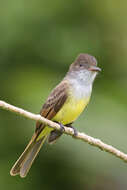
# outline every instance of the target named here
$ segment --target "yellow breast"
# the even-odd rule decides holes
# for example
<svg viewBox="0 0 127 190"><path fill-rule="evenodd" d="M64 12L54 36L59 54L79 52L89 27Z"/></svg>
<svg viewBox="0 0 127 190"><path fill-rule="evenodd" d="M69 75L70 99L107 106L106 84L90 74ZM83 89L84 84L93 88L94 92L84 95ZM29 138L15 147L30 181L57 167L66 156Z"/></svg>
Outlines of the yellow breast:
<svg viewBox="0 0 127 190"><path fill-rule="evenodd" d="M55 121L62 123L64 125L71 123L77 119L77 118L82 112L88 103L90 98L84 98L80 99L80 100L75 98L71 96L70 95L61 109L56 115L53 119Z"/></svg>

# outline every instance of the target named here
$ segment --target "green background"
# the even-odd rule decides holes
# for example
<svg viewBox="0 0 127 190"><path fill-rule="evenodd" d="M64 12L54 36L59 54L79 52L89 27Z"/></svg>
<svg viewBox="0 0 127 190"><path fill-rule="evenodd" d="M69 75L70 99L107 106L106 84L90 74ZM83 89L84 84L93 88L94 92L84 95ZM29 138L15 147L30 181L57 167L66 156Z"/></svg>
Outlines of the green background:
<svg viewBox="0 0 127 190"><path fill-rule="evenodd" d="M94 55L97 59L102 71L95 81L91 100L89 106L75 123L78 130L86 133L116 147L127 153L127 54L127 24L126 20L127 14L127 2L123 0L122 2L114 0L99 1L99 0L90 1L86 0L66 0L62 1L58 0L26 0L5 0L7 1L0 0L0 99L12 104L38 114L41 107L52 88L62 79L67 71L70 64L79 53L88 53ZM39 189L48 190L66 189L91 190L127 190L127 164L117 158L94 147L65 135L64 134L54 146L45 145L33 165L28 176L23 180L19 176L13 177L10 176L9 171L14 163L25 147L31 137L35 127L35 122L0 109L0 190L6 190L10 189L17 190Z"/></svg>

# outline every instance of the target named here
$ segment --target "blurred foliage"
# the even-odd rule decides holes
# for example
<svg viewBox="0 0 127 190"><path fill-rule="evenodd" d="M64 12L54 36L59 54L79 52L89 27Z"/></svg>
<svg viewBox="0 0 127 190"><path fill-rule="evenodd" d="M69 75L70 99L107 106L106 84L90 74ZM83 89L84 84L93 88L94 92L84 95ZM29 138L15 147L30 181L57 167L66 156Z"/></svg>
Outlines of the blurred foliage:
<svg viewBox="0 0 127 190"><path fill-rule="evenodd" d="M126 124L127 124L126 110L127 104L127 42L127 26L126 21L127 11L127 2L123 0L122 2L111 0L102 1L96 0L92 1L84 0L75 1L71 0L58 1L40 0L35 1L25 0L16 1L16 0L7 1L0 0L0 84L0 93L1 99L30 111L34 113L38 113L47 96L51 90L62 78L66 72L69 65L79 53L84 52L89 53L97 57L100 66L103 70L96 80L94 86L92 98L88 108L75 123L79 130L101 139L108 143L113 145L126 152L127 148L126 138L127 130ZM20 190L37 189L51 190L62 189L97 190L121 190L126 190L127 186L126 173L127 165L120 160L108 154L81 142L64 135L54 146L45 145L35 162L27 178L21 179L18 177L11 177L9 173L10 168L24 149L34 130L34 122L25 119L8 112L0 110L0 124L1 128L0 137L0 148L1 152L0 163L0 189Z"/></svg>

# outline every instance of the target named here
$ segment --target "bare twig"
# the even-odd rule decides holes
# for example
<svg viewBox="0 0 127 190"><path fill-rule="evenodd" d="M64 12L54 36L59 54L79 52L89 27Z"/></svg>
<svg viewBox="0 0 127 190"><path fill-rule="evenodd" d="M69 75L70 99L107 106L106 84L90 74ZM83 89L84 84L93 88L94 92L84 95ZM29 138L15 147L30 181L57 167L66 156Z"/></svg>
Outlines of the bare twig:
<svg viewBox="0 0 127 190"><path fill-rule="evenodd" d="M110 145L104 143L99 139L94 138L83 133L78 132L76 137L74 138L84 141L93 146L100 148L100 149L110 153L126 162L127 162L127 154L126 154L122 152ZM22 109L9 104L3 101L0 101L0 107L6 110L10 111L27 118L33 120L41 122L47 125L52 128L59 130L60 130L60 128L59 124L56 123L43 117L38 114L34 114L29 112ZM65 134L73 136L74 134L74 133L73 129L68 127L64 127L65 131L64 132Z"/></svg>

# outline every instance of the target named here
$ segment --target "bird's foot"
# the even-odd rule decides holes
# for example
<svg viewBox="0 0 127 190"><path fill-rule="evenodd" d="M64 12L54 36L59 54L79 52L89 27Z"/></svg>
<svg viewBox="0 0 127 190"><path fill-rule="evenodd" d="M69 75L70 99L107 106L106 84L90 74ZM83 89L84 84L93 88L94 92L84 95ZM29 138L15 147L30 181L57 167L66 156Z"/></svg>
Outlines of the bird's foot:
<svg viewBox="0 0 127 190"><path fill-rule="evenodd" d="M73 136L75 139L77 137L78 133L78 132L75 127L71 126L71 128L72 128L74 133Z"/></svg>
<svg viewBox="0 0 127 190"><path fill-rule="evenodd" d="M73 135L74 139L76 136L77 138L78 132L75 127L74 127L71 125L72 123L68 124L65 126L72 128L74 133Z"/></svg>
<svg viewBox="0 0 127 190"><path fill-rule="evenodd" d="M60 128L60 132L62 132L62 134L65 130L64 125L62 123L56 122L59 124Z"/></svg>

